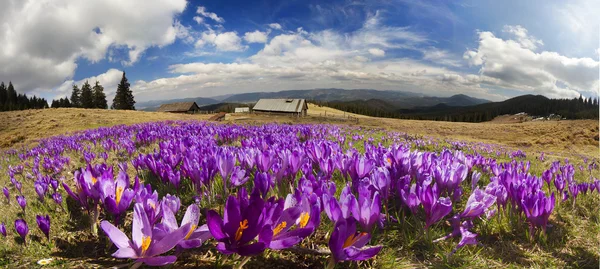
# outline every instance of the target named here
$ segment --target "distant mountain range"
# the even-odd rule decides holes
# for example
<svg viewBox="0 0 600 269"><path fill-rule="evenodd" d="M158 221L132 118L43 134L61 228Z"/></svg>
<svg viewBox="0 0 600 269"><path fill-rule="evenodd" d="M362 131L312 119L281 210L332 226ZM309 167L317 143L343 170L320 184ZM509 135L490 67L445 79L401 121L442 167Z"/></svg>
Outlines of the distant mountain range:
<svg viewBox="0 0 600 269"><path fill-rule="evenodd" d="M334 101L330 102L319 102L319 104L349 112L371 116L397 118L425 120L459 121L464 122L479 122L491 120L497 116L524 112L530 115L541 116L547 117L551 114L557 114L570 119L587 119L598 118L598 104L584 99L550 99L541 95L522 95L500 102L490 102L467 106L452 106L447 103L441 103L431 106L422 106L410 108L403 108L385 100L376 99L360 100L345 102ZM464 100L465 96L458 95L448 98L453 99ZM470 97L466 96L466 97L468 101Z"/></svg>
<svg viewBox="0 0 600 269"><path fill-rule="evenodd" d="M343 102L364 101L374 99L384 100L395 108L404 109L411 109L421 107L428 107L443 104L453 107L462 106L468 106L489 103L489 100L475 98L462 94L455 95L450 97L434 97L416 93L399 91L388 91L365 89L355 89L351 90L332 88L326 89L298 90L290 90L275 92L255 92L220 96L209 98L188 98L142 102L136 104L140 109L154 111L162 104L166 103L181 102L189 102L194 101L200 106L222 103L254 103L260 99L267 98L301 98L313 101L330 102Z"/></svg>

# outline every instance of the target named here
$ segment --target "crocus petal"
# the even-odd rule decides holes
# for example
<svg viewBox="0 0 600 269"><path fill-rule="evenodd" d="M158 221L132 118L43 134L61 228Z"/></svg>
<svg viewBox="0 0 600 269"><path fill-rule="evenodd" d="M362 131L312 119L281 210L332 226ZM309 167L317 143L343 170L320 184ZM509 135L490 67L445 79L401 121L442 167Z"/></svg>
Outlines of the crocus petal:
<svg viewBox="0 0 600 269"><path fill-rule="evenodd" d="M190 224L196 226L197 226L199 221L200 215L200 211L199 207L195 204L191 204L187 209L185 214L182 220L181 225Z"/></svg>
<svg viewBox="0 0 600 269"><path fill-rule="evenodd" d="M128 237L124 233L109 222L105 220L101 222L100 226L106 234L111 240L119 249L124 248L129 248L130 246L130 242Z"/></svg>
<svg viewBox="0 0 600 269"><path fill-rule="evenodd" d="M303 240L303 238L296 236L291 236L293 237L289 237L278 240L272 240L268 247L271 249L280 250L289 248L299 243Z"/></svg>
<svg viewBox="0 0 600 269"><path fill-rule="evenodd" d="M125 259L129 258L134 259L138 257L136 251L132 248L128 246L128 247L123 248L119 248L119 249L111 255L116 258L121 258Z"/></svg>
<svg viewBox="0 0 600 269"><path fill-rule="evenodd" d="M382 246L376 246L359 249L360 248L352 247L345 248L344 251L348 258L348 260L366 260L371 258L378 254L382 248Z"/></svg>
<svg viewBox="0 0 600 269"><path fill-rule="evenodd" d="M164 238L157 242L152 244L146 254L148 256L154 256L162 254L172 249L184 239L190 229L190 225L187 224L165 236Z"/></svg>
<svg viewBox="0 0 600 269"><path fill-rule="evenodd" d="M265 250L266 246L265 244L261 242L251 244L242 246L238 248L238 254L242 256L252 256L260 254Z"/></svg>
<svg viewBox="0 0 600 269"><path fill-rule="evenodd" d="M223 231L223 221L218 213L213 210L210 210L207 214L206 219L207 217L207 225L209 230L212 235L217 241L221 241L227 238L227 236Z"/></svg>

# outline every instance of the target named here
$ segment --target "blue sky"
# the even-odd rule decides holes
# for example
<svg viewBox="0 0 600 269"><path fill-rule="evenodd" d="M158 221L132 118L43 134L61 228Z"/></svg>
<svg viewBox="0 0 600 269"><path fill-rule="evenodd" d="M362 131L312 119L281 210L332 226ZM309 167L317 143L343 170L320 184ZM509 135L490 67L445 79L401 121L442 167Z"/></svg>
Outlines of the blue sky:
<svg viewBox="0 0 600 269"><path fill-rule="evenodd" d="M51 98L68 95L72 84L80 84L86 80L100 80L111 99L123 71L125 71L138 101L202 96L206 97L245 92L334 87L347 89L362 88L419 92L430 95L447 96L458 93L495 100L501 100L523 94L541 94L551 97L596 96L598 91L599 64L598 59L600 2L587 0L567 1L413 1L409 0L385 1L224 1L134 0L119 3L112 1L39 0L26 4L22 1L12 0L0 3L0 21L5 27L0 32L0 80L13 82L18 90Z"/></svg>

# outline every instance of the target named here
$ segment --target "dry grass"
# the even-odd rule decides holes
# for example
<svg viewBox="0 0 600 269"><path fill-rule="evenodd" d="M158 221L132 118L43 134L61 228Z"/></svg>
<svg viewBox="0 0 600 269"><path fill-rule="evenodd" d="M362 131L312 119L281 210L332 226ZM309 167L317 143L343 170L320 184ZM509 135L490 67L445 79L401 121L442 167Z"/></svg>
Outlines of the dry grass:
<svg viewBox="0 0 600 269"><path fill-rule="evenodd" d="M0 148L17 147L30 144L37 139L82 130L106 126L110 126L122 124L131 124L154 121L175 120L202 120L206 119L211 115L192 115L151 112L133 111L121 111L94 109L59 108L55 109L32 110L5 112L0 112Z"/></svg>
<svg viewBox="0 0 600 269"><path fill-rule="evenodd" d="M530 152L545 152L557 156L582 156L596 157L599 153L599 123L595 120L544 121L517 123L467 123L406 120L379 118L353 114L327 107L319 107L309 103L308 117L299 119L285 116L273 116L245 114L228 116L226 122L262 124L269 122L300 123L327 123L346 124L380 128L412 134L439 138L496 144L512 148L526 149ZM0 113L0 148L16 147L29 144L40 138L103 126L111 126L121 124L130 124L153 121L176 120L207 120L211 115L195 115L134 111L126 111L70 109L58 109L31 110ZM358 122L344 119L344 115L358 117Z"/></svg>

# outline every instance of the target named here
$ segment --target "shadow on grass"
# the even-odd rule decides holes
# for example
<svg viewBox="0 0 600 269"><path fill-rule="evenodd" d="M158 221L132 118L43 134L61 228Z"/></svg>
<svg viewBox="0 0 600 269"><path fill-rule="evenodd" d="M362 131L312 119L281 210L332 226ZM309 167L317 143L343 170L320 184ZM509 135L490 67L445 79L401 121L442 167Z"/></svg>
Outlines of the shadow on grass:
<svg viewBox="0 0 600 269"><path fill-rule="evenodd" d="M553 256L554 256L562 260L566 263L576 268L597 268L600 258L598 255L591 252L581 247L574 247L570 249L572 253L553 252Z"/></svg>
<svg viewBox="0 0 600 269"><path fill-rule="evenodd" d="M124 263L127 261L114 259L109 255L117 248L115 247L108 248L108 240L103 236L96 238L85 232L78 232L75 236L68 238L56 238L55 243L58 250L51 254L53 256L63 258L68 260L68 263L73 264L85 263L89 265L94 264L101 266L103 268L119 265Z"/></svg>

